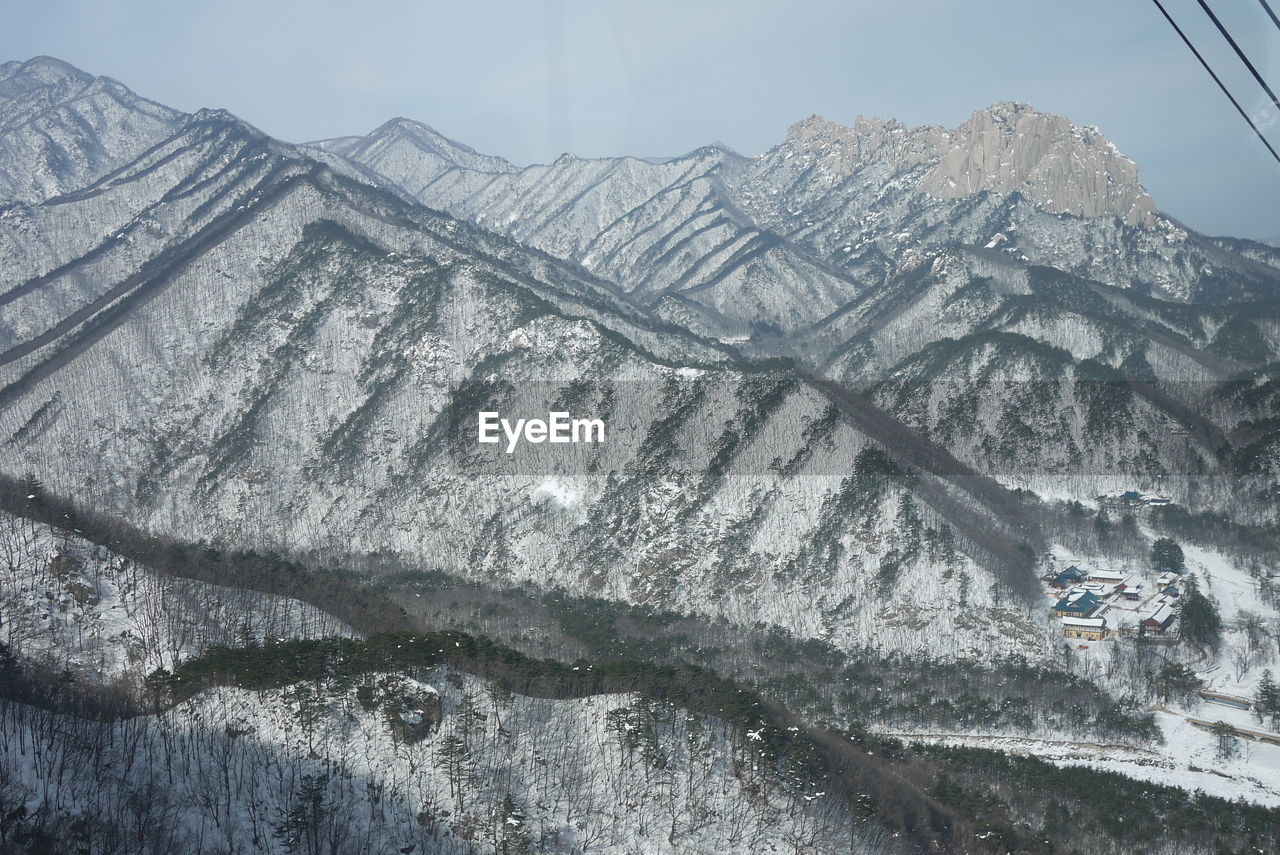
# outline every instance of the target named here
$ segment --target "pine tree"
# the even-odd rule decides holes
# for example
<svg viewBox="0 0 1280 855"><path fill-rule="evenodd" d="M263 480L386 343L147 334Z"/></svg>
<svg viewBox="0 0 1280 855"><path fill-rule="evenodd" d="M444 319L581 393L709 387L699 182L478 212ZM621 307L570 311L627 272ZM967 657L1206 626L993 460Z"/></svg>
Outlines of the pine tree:
<svg viewBox="0 0 1280 855"><path fill-rule="evenodd" d="M1170 572L1182 573L1185 568L1185 557L1182 549L1177 542L1169 538L1159 538L1153 542L1150 555L1152 567L1157 573Z"/></svg>
<svg viewBox="0 0 1280 855"><path fill-rule="evenodd" d="M908 495L903 497L899 505L895 522L895 533L900 541L902 554L908 559L913 558L919 554L922 542L923 525L917 508L911 497Z"/></svg>
<svg viewBox="0 0 1280 855"><path fill-rule="evenodd" d="M331 812L331 806L326 796L329 778L327 774L303 775L300 787L287 811L273 828L273 835L280 840L286 852L302 855L321 855L326 822Z"/></svg>
<svg viewBox="0 0 1280 855"><path fill-rule="evenodd" d="M1112 528L1112 523L1105 509L1099 509L1093 521L1093 528L1095 536L1099 543L1104 543L1109 539Z"/></svg>
<svg viewBox="0 0 1280 855"><path fill-rule="evenodd" d="M959 556L954 531L950 524L944 522L939 528L938 533L939 553L944 563L950 566L956 564Z"/></svg>
<svg viewBox="0 0 1280 855"><path fill-rule="evenodd" d="M43 497L44 485L33 473L27 473L22 479L20 483L20 489L24 498L30 503L43 502Z"/></svg>
<svg viewBox="0 0 1280 855"><path fill-rule="evenodd" d="M497 818L501 824L498 851L501 855L515 855L532 852L534 848L532 837L526 827L524 811L520 809L510 794L506 794L499 808Z"/></svg>
<svg viewBox="0 0 1280 855"><path fill-rule="evenodd" d="M18 660L3 641L0 641L0 697L20 699L25 695L22 683L22 668Z"/></svg>
<svg viewBox="0 0 1280 855"><path fill-rule="evenodd" d="M1219 720L1212 725L1211 731L1217 739L1217 748L1216 755L1218 760L1224 760L1235 756L1237 748L1236 739L1233 726L1224 721Z"/></svg>
<svg viewBox="0 0 1280 855"><path fill-rule="evenodd" d="M478 730L482 731L487 715L481 711L474 695L468 691L464 691L459 703L457 719L457 726L458 732L468 752L472 751L474 738Z"/></svg>
<svg viewBox="0 0 1280 855"><path fill-rule="evenodd" d="M470 750L464 740L455 732L441 739L438 753L449 782L451 793L455 801L455 809L460 813L465 810L465 797L468 780L472 771Z"/></svg>
<svg viewBox="0 0 1280 855"><path fill-rule="evenodd" d="M1253 711L1256 719L1261 723L1266 719L1274 730L1280 722L1280 689L1275 682L1271 671L1268 669L1263 671L1261 679L1256 691Z"/></svg>
<svg viewBox="0 0 1280 855"><path fill-rule="evenodd" d="M1194 576L1186 580L1186 592L1182 601L1180 616L1181 637L1201 647L1217 648L1222 627L1222 622L1216 606L1213 601L1202 593Z"/></svg>
<svg viewBox="0 0 1280 855"><path fill-rule="evenodd" d="M1160 669L1157 675L1157 686L1162 701L1167 701L1171 699L1185 699L1189 697L1202 685L1201 681L1188 666L1175 663L1166 663Z"/></svg>

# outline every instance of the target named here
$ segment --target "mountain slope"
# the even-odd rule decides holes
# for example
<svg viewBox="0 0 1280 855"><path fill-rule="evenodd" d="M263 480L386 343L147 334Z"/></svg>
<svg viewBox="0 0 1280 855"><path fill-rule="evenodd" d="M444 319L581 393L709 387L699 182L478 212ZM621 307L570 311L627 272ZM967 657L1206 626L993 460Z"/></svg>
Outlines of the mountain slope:
<svg viewBox="0 0 1280 855"><path fill-rule="evenodd" d="M1234 443L1251 441L1235 434L1241 421L1255 417L1247 406L1228 406L1218 390L1239 372L1274 359L1280 306L1270 300L1207 306L1163 300L1010 259L987 249L951 250L901 274L835 316L802 332L796 348L837 346L822 370L826 375L865 392L891 413L974 467L1007 485L1083 499L1136 486L1165 493L1176 501L1224 509L1242 518L1265 520L1274 510L1269 502L1233 501L1227 457ZM1044 419L1020 419L1025 394L1037 399ZM970 413L960 421L942 417L936 408L944 404ZM955 355L972 346L986 354L975 363ZM1087 442L1078 430L1088 423L1096 436ZM978 418L975 408L995 408L995 416ZM1001 361L1004 367L992 375L988 360ZM1062 380L1076 392L1059 395Z"/></svg>
<svg viewBox="0 0 1280 855"><path fill-rule="evenodd" d="M464 170L483 173L510 173L516 168L501 158L481 154L460 143L450 140L424 124L403 118L395 118L364 137L351 137L315 142L312 146L364 164L382 175L395 175L402 180L402 187L414 196L443 173L450 170Z"/></svg>
<svg viewBox="0 0 1280 855"><path fill-rule="evenodd" d="M0 647L0 781L5 846L17 851L60 851L127 837L134 851L207 851L212 839L226 852L291 852L298 839L323 839L343 853L371 845L464 853L519 849L612 851L727 852L785 835L828 850L853 838L884 852L890 833L809 785L796 786L774 767L779 758L747 738L743 723L660 702L639 693L567 692L551 697L511 692L512 677L478 677L433 661L436 647L419 651L423 666L396 661L374 642L349 642L350 630L331 616L301 602L159 574L59 529L0 515L0 546L7 558L0 579L0 609L6 620ZM314 680L289 673L317 651L327 651L331 669L362 643L379 652L378 665ZM235 681L242 685L266 678L271 685L189 687L191 675L212 673L239 654L259 661ZM299 818L308 782L324 795L315 813ZM401 634L396 649L420 647L427 637ZM449 647L474 641L455 633ZM660 781L667 799L652 797Z"/></svg>
<svg viewBox="0 0 1280 855"><path fill-rule="evenodd" d="M1272 804L1271 748L1206 771L1213 746L1183 715L1204 685L1251 693L1273 647L1267 549L1280 506L1278 255L1262 245L1195 235L1158 212L1129 163L1095 131L1017 104L997 104L953 130L860 119L849 129L813 117L758 159L710 146L673 159L576 159L518 169L400 118L369 135L298 146L272 139L221 110L175 116L137 151L104 148L121 123L76 126L87 157L47 199L37 192L0 207L0 504L24 519L0 516L0 844L59 851L138 840L155 851L671 851L1154 851L1171 839L1194 853L1271 847L1276 814L1147 782L1213 783ZM1121 624L1155 602L1172 534L1185 542L1186 601L1232 622L1218 654L1162 634L1065 641L1041 582L1066 564L1120 572L1145 603L1110 602ZM15 160L28 159L95 78L46 60L6 65ZM581 418L586 442L556 442L528 427L480 440L487 413L510 419ZM887 732L928 743L1043 747L1058 765L996 752L902 745ZM1167 493L1159 508L1097 495L1113 488ZM1071 766L1110 758L1142 781Z"/></svg>
<svg viewBox="0 0 1280 855"><path fill-rule="evenodd" d="M0 201L35 202L77 189L141 155L146 149L168 137L182 119L184 114L140 97L110 78L94 77L56 59L40 56L27 61L0 64Z"/></svg>
<svg viewBox="0 0 1280 855"><path fill-rule="evenodd" d="M358 144L346 140L320 144L371 168L421 201L576 263L616 282L637 299L694 328L742 339L760 327L788 329L816 320L856 296L864 286L744 218L727 195L720 177L743 159L720 147L704 147L683 157L657 162L628 157L588 161L566 155L550 165L524 168L474 169L458 158L444 171L434 150L406 149L398 126L390 131L384 127ZM379 154L394 145L397 156L390 159Z"/></svg>
<svg viewBox="0 0 1280 855"><path fill-rule="evenodd" d="M376 162L365 153L387 145L384 129L356 144L349 139L329 145L411 192L416 198L578 263L619 282L682 323L730 337L767 333L770 326L789 333L820 319L938 251L958 246L988 246L1013 259L1052 267L1120 287L1179 301L1210 302L1280 296L1280 260L1264 246L1202 237L1161 214L1137 180L1136 168L1097 131L1013 102L978 111L957 129L907 127L897 122L860 118L849 128L815 117L793 125L785 142L757 158L743 158L712 146L660 164L629 158L586 161L566 156L549 165L496 174L458 164L442 173L436 156L405 151L393 161ZM790 342L765 336L764 348L777 352ZM830 354L795 352L820 361Z"/></svg>
<svg viewBox="0 0 1280 855"><path fill-rule="evenodd" d="M381 192L222 116L203 114L141 160L82 192L31 209L31 218L108 224L140 199L148 207L107 250L89 239L67 242L86 253L12 288L11 316L37 332L1 355L5 465L160 531L240 545L341 555L386 551L478 579L533 580L634 602L659 603L750 623L763 618L847 645L878 639L990 656L984 639L1012 632L1042 650L1042 629L1020 618L962 630L955 612L938 617L948 629L924 638L915 631L917 609L943 595L935 578L963 572L1023 592L1030 586L1008 508L903 454L885 428L845 421L823 392L785 366L755 366L654 316L618 288L556 260ZM606 420L606 443L569 449L528 445L513 454L476 444L476 412L483 407L527 417L562 408ZM74 287L76 282L111 283L102 294ZM990 582L980 600L999 607Z"/></svg>
<svg viewBox="0 0 1280 855"><path fill-rule="evenodd" d="M0 571L0 613L6 617L0 641L29 667L100 686L141 686L145 677L159 668L172 669L180 662L199 656L215 646L232 646L283 639L352 636L352 630L334 617L297 599L166 575L68 532L0 512L0 548L7 557Z"/></svg>

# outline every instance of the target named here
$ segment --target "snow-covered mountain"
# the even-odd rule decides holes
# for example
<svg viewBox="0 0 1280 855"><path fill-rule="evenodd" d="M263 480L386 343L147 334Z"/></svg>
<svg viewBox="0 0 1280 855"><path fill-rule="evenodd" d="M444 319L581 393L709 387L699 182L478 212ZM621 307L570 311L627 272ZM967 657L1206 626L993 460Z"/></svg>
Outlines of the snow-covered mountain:
<svg viewBox="0 0 1280 855"><path fill-rule="evenodd" d="M401 121L379 129L359 143L350 138L321 145L365 164L425 202L581 264L674 314L678 305L705 324L729 334L771 323L789 332L828 315L868 288L950 246L989 246L1014 260L1053 267L1108 284L1181 301L1214 303L1243 296L1275 297L1280 291L1280 258L1262 243L1217 241L1195 234L1161 213L1137 179L1137 168L1097 131L1014 102L979 110L959 128L917 127L859 116L849 128L814 116L791 127L784 142L757 158L744 158L715 145L660 163L630 157L588 161L566 155L549 166L471 168L464 158L446 159L413 143Z"/></svg>
<svg viewBox="0 0 1280 855"><path fill-rule="evenodd" d="M815 118L794 125L783 145L752 159L713 145L672 160L566 158L521 170L399 118L369 135L298 147L271 139L222 111L179 117L171 136L108 174L43 203L10 203L0 220L4 272L0 405L8 470L35 473L55 490L180 537L330 554L388 551L480 580L545 581L578 591L754 621L763 619L837 642L984 648L939 608L940 632L919 635L907 615L947 597L932 580L957 572L1020 592L1031 587L1022 541L1038 538L1011 486L1040 490L1066 476L1079 499L1134 482L1218 507L1236 491L1195 491L1189 479L1230 474L1233 436L1245 430L1252 474L1265 482L1277 469L1252 409L1214 391L1227 379L1276 358L1280 321L1271 305L1239 298L1273 292L1280 272L1265 246L1196 237L1157 213L1132 167L1099 133L1016 104L998 104L953 131L859 118L849 129ZM471 444L479 406L531 414L569 405L606 418L609 442L570 456L544 445L512 455ZM24 97L53 103L75 74L60 72ZM1029 649L1044 649L1030 624L1016 632ZM782 354L809 367L758 361ZM1232 285L1214 291L1204 270ZM1196 277L1174 276L1195 258Z"/></svg>
<svg viewBox="0 0 1280 855"><path fill-rule="evenodd" d="M1017 379L1055 384L1063 364L1079 365L1086 399L1059 400L1051 425L1002 420L1000 411L965 423L984 453L958 456L1011 486L1061 492L1041 477L1068 467L1088 474L1072 487L1081 498L1139 483L1185 498L1199 489L1188 480L1234 469L1232 443L1258 444L1247 414L1223 407L1214 387L1280 356L1280 254L1260 243L1197 235L1160 212L1137 179L1137 168L1095 129L1012 102L978 111L958 128L918 127L859 116L849 128L814 116L793 126L782 144L753 159L711 146L668 161L560 158L552 165L485 173L459 164L443 171L380 128L365 145L394 148L398 156L373 165L349 142L343 150L427 204L512 236L619 283L633 299L670 321L758 356L792 356L843 384L865 390L900 386L905 359L936 366L947 396L1000 398L968 385L972 372L938 364L923 352L944 339L979 335L991 355L1018 341L986 335L999 329L1057 349L1065 363L1024 365ZM1276 478L1275 456L1250 454L1250 471ZM1199 491L1203 501L1228 500L1233 490L1221 485ZM1112 438L1100 446L1081 433L1088 422ZM1108 394L1137 399L1136 408L1100 404ZM1060 461L1043 467L1036 458L1051 445ZM918 417L896 412L915 428L929 429Z"/></svg>
<svg viewBox="0 0 1280 855"><path fill-rule="evenodd" d="M74 190L135 159L151 146L167 138L182 120L182 113L138 96L114 79L92 76L52 57L40 56L24 62L11 61L0 65L0 198L36 202Z"/></svg>
<svg viewBox="0 0 1280 855"><path fill-rule="evenodd" d="M162 804L169 849L261 851L323 843L299 804L326 805L325 835L346 828L370 846L445 852L520 852L536 836L548 851L887 851L898 844L952 851L1022 851L1055 823L1018 800L1045 791L1052 770L974 755L915 753L871 739L858 712L941 701L904 693L910 680L956 668L984 676L964 715L1045 736L1063 721L1085 736L1119 734L1136 757L1155 728L1139 704L1156 697L1151 656L1098 664L1063 645L1036 577L1058 564L1064 542L1139 573L1159 525L1181 525L1228 580L1217 589L1245 609L1268 577L1257 556L1279 514L1280 252L1260 243L1197 235L1158 210L1128 161L1099 132L1012 102L994 105L953 130L860 117L847 127L812 116L758 158L711 145L674 159L614 158L518 167L399 118L364 136L297 145L273 139L224 111L174 112L52 59L0 66L0 497L34 519L0 518L0 628L23 668L153 705L126 723L85 721L57 695L25 696L0 708L6 747L0 829L65 847L93 817L151 798L162 776L199 805ZM594 666L521 661L524 693L510 694L513 654L484 639L453 639L474 661L398 658L416 640L331 614L301 596L303 569L293 559L377 591L399 631L426 614L504 614L504 597L592 603L591 626L687 620L769 640L760 656L809 656L832 685L810 692L741 653L681 641L700 664L714 659L813 708L849 715L779 762L754 742L803 739L780 707L748 723L732 702L651 705L671 671L647 672L624 692L579 683ZM602 442L478 442L481 411L521 419L561 412L602 422ZM288 567L300 591L211 576L231 552ZM164 575L112 549L111 520L167 556ZM1116 522L1100 492L1162 491L1168 519L1132 507ZM103 773L59 789L68 768L143 763L126 784ZM1229 808L1183 801L1171 791L1162 823ZM449 602L418 606L421 580L449 579ZM137 812L94 827L93 835L141 834ZM1075 701L1008 694L1058 679ZM512 643L552 629L514 623L501 636ZM206 563L200 581L182 578L193 553ZM79 511L97 527L92 544L73 525ZM1081 666L1117 696L1066 673ZM1090 843L1124 834L1092 824ZM1237 792L1274 794L1270 783L1249 782ZM33 520L57 507L59 529Z"/></svg>
<svg viewBox="0 0 1280 855"><path fill-rule="evenodd" d="M422 123L403 118L395 118L365 137L348 137L316 142L314 146L363 164L383 175L396 174L404 178L404 188L416 195L444 172L455 169L494 174L515 172L517 168L501 158L481 154L462 144L447 138Z"/></svg>
<svg viewBox="0 0 1280 855"><path fill-rule="evenodd" d="M3 298L9 348L0 355L6 464L12 473L34 473L56 492L181 538L322 554L392 553L488 583L529 581L753 623L762 619L848 646L871 642L985 655L983 637L1014 633L1030 652L1046 653L1042 629L1006 603L1011 618L960 631L955 612L939 611L942 631L921 636L912 616L944 594L928 580L941 571L975 579L974 602L995 608L999 590L1027 591L1030 571L1016 544L1010 498L994 485L960 484L928 457L895 444L893 432L785 365L760 366L656 316L606 279L366 184L361 173L266 137L226 114L202 111L135 163L57 201L10 207L3 231L13 284ZM511 455L475 445L477 405L527 416L568 406L609 423L608 442L579 454L536 445Z"/></svg>
<svg viewBox="0 0 1280 855"><path fill-rule="evenodd" d="M1082 725L1080 701L1092 688L1075 677L1021 667L1015 679L1052 680L1065 699L1060 728L1035 740L1012 734L924 734L926 742L1006 746L1012 753L909 746L852 729L846 734L810 725L703 670L621 661L567 664L532 659L463 633L361 635L307 603L160 573L61 527L0 514L0 603L7 618L0 656L0 809L5 846L17 852L111 849L243 853L399 851L448 853L595 852L1003 852L1046 840L1040 805L1054 798L1073 814L1073 844L1142 852L1176 828L1184 851L1210 852L1217 844L1276 840L1280 829L1269 809L1170 787L1167 780L1274 803L1277 792L1242 759L1216 769L1210 739L1166 711L1180 742L1163 748L1069 743L1060 737ZM1099 790L1151 803L1119 829ZM1016 722L1029 699L1010 698L1001 706ZM890 696L903 689L871 682L859 688ZM981 714L981 700L967 692L965 717ZM986 682L1009 684L1008 671L983 675ZM1020 759L1029 750L1054 761ZM1099 769L1120 768L1137 780Z"/></svg>
<svg viewBox="0 0 1280 855"><path fill-rule="evenodd" d="M652 700L638 693L602 693L550 698L512 692L502 680L479 677L449 666L396 668L389 662L374 670L262 689L222 685L192 697L156 698L119 720L99 719L59 693L73 677L130 698L151 690L183 666L235 650L280 658L323 644L337 650L355 634L339 620L303 602L161 574L61 529L0 513L0 613L6 617L0 642L0 803L8 851L68 851L126 839L131 851L295 852L300 841L332 853L408 847L436 853L520 852L732 852L794 838L826 851L855 842L862 851L891 851L891 832L808 784L797 786L776 772L764 750L738 723ZM120 774L83 774L86 769L113 769ZM41 682L50 673L64 684Z"/></svg>
<svg viewBox="0 0 1280 855"><path fill-rule="evenodd" d="M1275 254L1251 258L1187 229L1159 211L1137 180L1137 168L1094 128L1082 128L1019 103L1001 103L979 111L957 129L909 128L893 121L860 119L848 128L814 117L792 127L785 142L753 161L737 190L745 195L744 208L760 222L831 257L849 271L879 279L916 254L952 245L990 246L1015 259L1051 267L1109 284L1181 301L1215 303L1249 296L1275 298L1278 280ZM1263 245L1238 242L1262 250Z"/></svg>
<svg viewBox="0 0 1280 855"><path fill-rule="evenodd" d="M751 223L727 196L722 179L728 168L744 159L720 147L708 146L683 157L659 162L630 157L590 161L566 155L547 166L477 170L455 157L447 169L433 150L424 150L399 122L380 128L359 145L348 140L322 144L328 150L339 151L372 168L425 203L582 265L619 285L635 299L684 324L732 337L774 325L788 329L823 318L862 292L865 286L808 252Z"/></svg>

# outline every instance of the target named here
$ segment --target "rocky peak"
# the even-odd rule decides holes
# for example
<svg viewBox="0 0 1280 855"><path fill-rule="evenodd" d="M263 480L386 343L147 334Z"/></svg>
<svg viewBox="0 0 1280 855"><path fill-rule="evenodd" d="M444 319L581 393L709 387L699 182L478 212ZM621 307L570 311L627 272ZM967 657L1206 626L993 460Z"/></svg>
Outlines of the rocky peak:
<svg viewBox="0 0 1280 855"><path fill-rule="evenodd" d="M1117 150L1095 127L1077 127L1063 117L1037 111L1022 102L1003 102L977 112L948 135L947 144L937 165L921 182L918 189L936 198L952 200L985 191L1006 195L1017 191L1043 210L1089 218L1115 215L1131 225L1153 225L1156 206L1137 180L1137 166Z"/></svg>
<svg viewBox="0 0 1280 855"><path fill-rule="evenodd" d="M784 148L791 156L798 153L807 158L816 158L825 171L837 177L847 176L862 165L886 159L904 169L936 159L939 144L946 132L938 126L910 128L897 120L868 117L858 114L850 127L814 115L790 126Z"/></svg>
<svg viewBox="0 0 1280 855"><path fill-rule="evenodd" d="M237 116L224 108L202 108L190 115L189 124L226 124L236 126L255 136L265 136L262 132Z"/></svg>
<svg viewBox="0 0 1280 855"><path fill-rule="evenodd" d="M668 162L692 160L715 162L726 161L742 162L748 159L724 142L717 140L699 147L683 155L677 157L655 158L643 158L646 162L657 164Z"/></svg>
<svg viewBox="0 0 1280 855"><path fill-rule="evenodd" d="M870 164L887 164L894 175L923 166L933 166L920 180L916 190L937 199L958 199L985 192L1007 195L1016 192L1043 210L1089 218L1115 215L1131 225L1153 225L1155 205L1137 180L1137 166L1122 155L1095 127L1077 127L1061 116L1040 112L1022 102L1000 102L977 112L952 131L937 125L910 127L898 121L858 115L850 127L814 115L790 126L786 141L764 158L795 159L806 166L814 166L834 182Z"/></svg>
<svg viewBox="0 0 1280 855"><path fill-rule="evenodd" d="M94 80L93 76L80 71L60 61L47 57L37 57L22 63L6 63L0 71L0 131L22 124L44 111L84 91Z"/></svg>
<svg viewBox="0 0 1280 855"><path fill-rule="evenodd" d="M6 164L0 170L0 198L36 202L83 187L130 161L155 144L170 136L184 118L184 114L140 97L115 80L95 76L54 58L39 56L22 63L8 63L0 68L0 151Z"/></svg>
<svg viewBox="0 0 1280 855"><path fill-rule="evenodd" d="M445 138L432 128L424 123L402 117L395 117L377 128L368 136L373 137L386 137L396 135L408 137L414 139L429 139L433 141Z"/></svg>
<svg viewBox="0 0 1280 855"><path fill-rule="evenodd" d="M53 57L39 56L25 62L9 62L0 67L0 129L15 127L32 120L51 110L65 109L80 112L91 125L105 113L113 109L108 102L113 101L124 109L145 114L159 121L174 123L182 116L180 112L140 97L125 85L109 77L92 75Z"/></svg>

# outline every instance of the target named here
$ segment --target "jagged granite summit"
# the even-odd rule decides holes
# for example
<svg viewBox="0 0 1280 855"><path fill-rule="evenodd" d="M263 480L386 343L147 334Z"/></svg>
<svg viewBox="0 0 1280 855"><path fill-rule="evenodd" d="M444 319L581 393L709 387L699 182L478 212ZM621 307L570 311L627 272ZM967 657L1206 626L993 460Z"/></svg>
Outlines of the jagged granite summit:
<svg viewBox="0 0 1280 855"><path fill-rule="evenodd" d="M919 180L918 191L940 200L956 200L986 192L1002 195L1019 193L1045 211L1088 218L1113 216L1130 225L1152 226L1155 222L1155 203L1138 182L1136 165L1122 154L1093 127L1079 128L1062 116L1041 112L1020 102L1002 102L976 112L957 128L948 130L936 125L909 127L897 121L857 116L852 126L844 126L815 115L792 126L783 147L784 154L815 146L823 150L817 168L839 179L882 161L894 170L924 165L933 167Z"/></svg>

